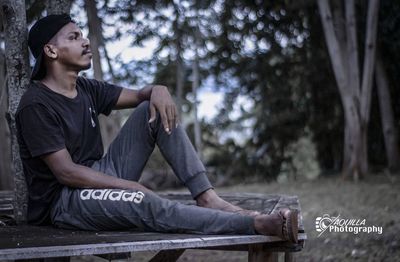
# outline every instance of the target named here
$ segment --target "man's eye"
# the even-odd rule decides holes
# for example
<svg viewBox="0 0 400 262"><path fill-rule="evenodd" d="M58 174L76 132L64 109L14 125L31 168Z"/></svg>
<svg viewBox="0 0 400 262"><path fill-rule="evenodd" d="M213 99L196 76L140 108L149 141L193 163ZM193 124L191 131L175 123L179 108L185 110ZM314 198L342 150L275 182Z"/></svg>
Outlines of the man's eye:
<svg viewBox="0 0 400 262"><path fill-rule="evenodd" d="M79 37L79 35L72 35L67 39L72 40L77 40Z"/></svg>

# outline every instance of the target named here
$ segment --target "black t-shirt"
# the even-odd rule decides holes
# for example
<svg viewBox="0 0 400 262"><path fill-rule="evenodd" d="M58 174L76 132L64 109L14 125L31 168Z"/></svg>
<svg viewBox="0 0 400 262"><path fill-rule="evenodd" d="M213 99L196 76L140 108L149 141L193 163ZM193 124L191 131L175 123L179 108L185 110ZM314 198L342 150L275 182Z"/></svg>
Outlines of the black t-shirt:
<svg viewBox="0 0 400 262"><path fill-rule="evenodd" d="M27 182L28 190L28 222L34 224L48 224L50 220L49 215L51 205L58 197L63 186L57 180L40 156L63 149L67 149L74 163L91 167L94 161L100 159L103 154L103 149L98 118L99 113L108 115L116 103L123 88L103 82L79 77L76 84L77 94L76 98L69 98L53 91L39 82L31 83L22 97L16 114L17 134L24 174Z"/></svg>

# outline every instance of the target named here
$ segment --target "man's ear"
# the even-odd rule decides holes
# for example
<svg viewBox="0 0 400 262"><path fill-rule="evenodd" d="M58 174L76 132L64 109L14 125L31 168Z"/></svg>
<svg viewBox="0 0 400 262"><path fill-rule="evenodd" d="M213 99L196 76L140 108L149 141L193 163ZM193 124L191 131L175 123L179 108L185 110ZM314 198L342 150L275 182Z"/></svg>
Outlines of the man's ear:
<svg viewBox="0 0 400 262"><path fill-rule="evenodd" d="M57 56L56 48L55 46L50 44L46 44L44 47L44 51L45 55L53 59L56 59L58 55Z"/></svg>

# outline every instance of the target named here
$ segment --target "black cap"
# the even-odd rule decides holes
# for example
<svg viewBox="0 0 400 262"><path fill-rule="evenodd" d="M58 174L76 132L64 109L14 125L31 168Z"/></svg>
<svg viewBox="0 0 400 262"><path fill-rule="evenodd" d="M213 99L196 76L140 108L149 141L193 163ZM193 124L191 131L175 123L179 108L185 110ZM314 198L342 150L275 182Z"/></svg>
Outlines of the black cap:
<svg viewBox="0 0 400 262"><path fill-rule="evenodd" d="M43 48L57 33L60 29L70 22L74 22L68 14L61 14L59 15L50 15L40 19L33 25L29 32L28 39L28 45L32 53L36 60L31 76L31 80L40 80L46 75L46 71L44 65L42 65L43 61Z"/></svg>

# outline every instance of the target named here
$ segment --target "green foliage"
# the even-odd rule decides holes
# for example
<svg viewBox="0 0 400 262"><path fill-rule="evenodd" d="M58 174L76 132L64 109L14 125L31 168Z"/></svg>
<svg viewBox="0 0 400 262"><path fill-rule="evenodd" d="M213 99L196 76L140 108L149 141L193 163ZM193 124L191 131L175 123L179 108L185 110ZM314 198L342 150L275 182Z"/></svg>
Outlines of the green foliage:
<svg viewBox="0 0 400 262"><path fill-rule="evenodd" d="M317 178L321 172L319 164L317 160L317 151L315 146L310 135L305 136L301 137L296 141L290 144L286 149L284 154L287 160L283 163L281 168L281 172L278 177L278 181L302 180L307 179L311 180Z"/></svg>
<svg viewBox="0 0 400 262"><path fill-rule="evenodd" d="M236 124L238 120L231 120L226 113L230 111L238 95L244 95L253 101L254 107L247 115L242 116L241 121L254 119L253 134L243 147L237 149L240 161L232 161L238 170L241 164L249 173L275 177L279 174L281 163L285 161L284 151L289 144L297 139L306 125L310 86L304 73L307 69L306 58L307 53L303 45L308 37L308 22L302 10L294 10L287 6L285 1L263 2L233 1L224 1L222 11L219 17L222 32L212 39L216 48L210 55L216 61L212 68L214 73L221 78L226 73L236 80L229 89L224 108L215 120L216 128L231 128L240 130L241 126Z"/></svg>
<svg viewBox="0 0 400 262"><path fill-rule="evenodd" d="M187 98L191 91L193 50L197 47L200 57L201 80L213 79L214 89L225 94L225 99L217 116L210 123L202 122L205 161L207 165L215 167L218 173L242 178L244 174L256 175L268 179L275 179L287 166L297 166L308 159L317 159L321 169L339 171L341 167L343 144L343 110L326 47L319 14L315 1L292 1L288 0L266 1L222 0L192 1L153 1L103 0L98 3L105 30L114 32L105 36L105 41L109 42L128 37L132 46L143 46L148 41L158 41L158 45L152 57L148 60L125 63L120 55L114 62L118 81L132 85L150 82L165 84L175 93L177 78L177 62L180 58L183 64L184 88L183 93L185 112L189 113L192 108ZM378 38L391 83L391 91L396 121L400 118L399 90L397 86L400 81L399 55L400 31L400 5L398 1L382 0L379 19ZM384 165L385 157L379 113L375 94L373 94L369 138L370 161L372 165ZM365 26L365 1L357 1L358 39L362 42ZM310 130L312 137L307 137L307 144L315 146L308 154L292 150L295 145L303 146L306 130ZM250 106L239 105L239 98L244 98ZM195 34L200 34L200 45L195 44ZM296 157L304 154L309 156L305 159Z"/></svg>

